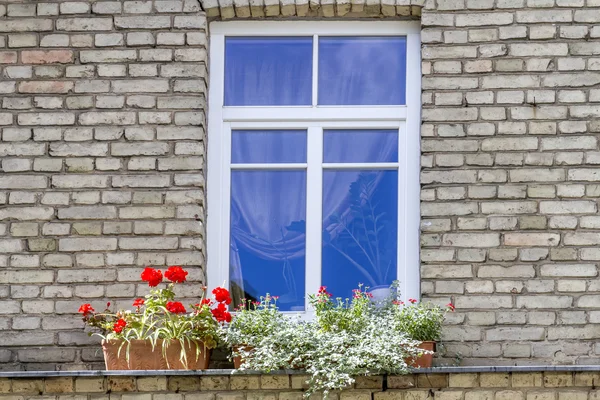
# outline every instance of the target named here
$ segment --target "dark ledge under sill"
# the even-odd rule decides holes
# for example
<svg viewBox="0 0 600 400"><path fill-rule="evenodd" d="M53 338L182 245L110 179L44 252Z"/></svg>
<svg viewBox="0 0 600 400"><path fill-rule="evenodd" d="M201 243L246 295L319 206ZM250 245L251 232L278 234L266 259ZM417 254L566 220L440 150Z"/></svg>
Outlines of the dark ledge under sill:
<svg viewBox="0 0 600 400"><path fill-rule="evenodd" d="M34 378L57 377L85 377L108 376L174 376L245 375L265 375L264 373L253 371L238 371L230 369L209 369L207 370L141 370L137 371L125 370L108 371L102 370L58 371L20 371L0 372L0 378ZM494 366L436 367L432 368L416 369L412 371L415 374L434 374L438 373L442 374L473 373L514 373L541 372L596 372L600 371L600 365L541 365L537 366ZM282 370L280 371L274 371L270 374L279 375L305 374L305 371L295 370Z"/></svg>

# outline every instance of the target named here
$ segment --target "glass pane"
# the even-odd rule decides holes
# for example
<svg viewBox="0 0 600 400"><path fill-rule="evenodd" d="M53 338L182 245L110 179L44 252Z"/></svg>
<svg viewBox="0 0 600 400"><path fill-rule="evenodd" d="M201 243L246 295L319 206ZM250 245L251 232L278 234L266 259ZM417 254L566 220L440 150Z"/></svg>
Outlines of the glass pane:
<svg viewBox="0 0 600 400"><path fill-rule="evenodd" d="M372 289L387 288L397 278L398 186L398 172L394 170L361 171L357 170L330 170L324 172L323 189L323 225L322 282L334 296L344 298L352 296L352 290L361 282Z"/></svg>
<svg viewBox="0 0 600 400"><path fill-rule="evenodd" d="M319 42L319 50L318 103L322 105L401 105L405 104L406 57L406 37L320 37Z"/></svg>
<svg viewBox="0 0 600 400"><path fill-rule="evenodd" d="M324 130L324 162L329 163L377 162L398 162L398 130Z"/></svg>
<svg viewBox="0 0 600 400"><path fill-rule="evenodd" d="M256 300L267 293L279 297L278 304L283 311L304 311L305 293L305 241L306 199L306 171L232 171L231 176L230 245L230 278L234 304L239 304L242 298Z"/></svg>
<svg viewBox="0 0 600 400"><path fill-rule="evenodd" d="M236 130L232 131L231 158L231 163L305 163L307 155L306 131L296 130L284 130L252 131Z"/></svg>
<svg viewBox="0 0 600 400"><path fill-rule="evenodd" d="M312 37L246 37L242 38L230 37L225 40L225 106L312 105L311 97L312 89Z"/></svg>

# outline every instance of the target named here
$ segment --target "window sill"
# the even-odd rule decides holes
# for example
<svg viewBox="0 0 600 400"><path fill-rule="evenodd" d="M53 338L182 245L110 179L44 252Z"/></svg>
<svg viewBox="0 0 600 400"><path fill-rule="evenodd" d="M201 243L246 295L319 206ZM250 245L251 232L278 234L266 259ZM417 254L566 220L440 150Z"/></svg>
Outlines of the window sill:
<svg viewBox="0 0 600 400"><path fill-rule="evenodd" d="M0 372L0 378L35 378L58 377L87 377L110 376L200 376L257 375L300 375L306 372L298 370L285 370L277 371L267 374L256 371L238 371L231 369L209 369L207 370L153 370L131 371L126 370L118 371L92 370L66 371L20 371ZM534 366L476 366L454 367L437 367L413 370L413 374L446 374L469 373L519 373L542 372L600 372L600 365L536 365Z"/></svg>

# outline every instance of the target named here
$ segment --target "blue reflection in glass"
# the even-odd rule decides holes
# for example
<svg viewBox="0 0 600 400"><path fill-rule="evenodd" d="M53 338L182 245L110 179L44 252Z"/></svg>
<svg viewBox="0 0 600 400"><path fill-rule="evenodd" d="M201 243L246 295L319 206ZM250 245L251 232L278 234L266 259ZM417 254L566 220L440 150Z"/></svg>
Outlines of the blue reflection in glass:
<svg viewBox="0 0 600 400"><path fill-rule="evenodd" d="M329 170L324 172L323 189L323 225L322 282L334 296L344 298L352 296L352 291L360 282L371 288L382 286L388 287L397 278L398 188L398 172L394 170L366 170L362 171L352 170Z"/></svg>
<svg viewBox="0 0 600 400"><path fill-rule="evenodd" d="M253 131L233 130L232 135L231 149L232 147L231 160L232 163L306 163L307 151L306 131L298 130L283 130Z"/></svg>
<svg viewBox="0 0 600 400"><path fill-rule="evenodd" d="M325 105L405 105L406 71L406 37L320 37L319 41L318 104Z"/></svg>
<svg viewBox="0 0 600 400"><path fill-rule="evenodd" d="M305 302L305 243L306 197L306 171L237 171L231 172L230 246L230 287L233 298L233 304L239 304L242 298L250 300L258 300L267 293L279 297L278 304L283 311L303 311Z"/></svg>
<svg viewBox="0 0 600 400"><path fill-rule="evenodd" d="M324 162L329 163L379 162L398 162L398 130L324 130Z"/></svg>
<svg viewBox="0 0 600 400"><path fill-rule="evenodd" d="M242 106L307 105L312 104L312 37L228 37L225 41L225 81L224 106Z"/></svg>

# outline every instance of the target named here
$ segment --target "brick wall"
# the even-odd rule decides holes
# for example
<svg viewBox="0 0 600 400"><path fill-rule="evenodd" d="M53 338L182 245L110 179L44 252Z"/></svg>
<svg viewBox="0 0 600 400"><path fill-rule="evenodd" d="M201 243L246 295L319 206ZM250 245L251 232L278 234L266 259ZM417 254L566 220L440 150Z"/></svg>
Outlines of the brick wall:
<svg viewBox="0 0 600 400"><path fill-rule="evenodd" d="M146 289L137 286L139 272L144 265L179 264L189 266L194 283L204 280L206 45L206 14L216 17L286 17L405 18L422 15L423 66L422 189L422 291L425 298L458 305L444 331L446 363L458 356L465 364L590 363L600 361L600 285L598 278L600 231L597 198L600 193L600 152L598 145L600 102L600 0L429 0L421 11L422 0L313 1L239 2L205 0L203 11L197 0L0 2L0 369L86 368L102 359L73 313L82 301L101 309L107 300L123 307ZM185 296L199 295L199 284L185 286Z"/></svg>
<svg viewBox="0 0 600 400"><path fill-rule="evenodd" d="M31 400L40 398L61 400L114 398L124 400L302 400L306 377L301 375L238 375L213 374L200 376L100 376L94 377L0 378L0 400ZM328 400L535 400L597 400L600 396L596 386L600 379L600 372L531 372L522 373L443 373L397 376L386 376L358 377L354 386L341 392L331 392ZM319 393L309 398L316 400L323 398Z"/></svg>
<svg viewBox="0 0 600 400"><path fill-rule="evenodd" d="M600 0L439 0L429 2L422 13L423 68L422 185L422 293L441 302L453 301L458 306L445 331L449 355L462 354L465 363L598 363L600 348L596 343L600 333L600 282L598 278L600 223L598 212L600 157L598 142L600 107Z"/></svg>
<svg viewBox="0 0 600 400"><path fill-rule="evenodd" d="M27 368L54 368L54 363L90 363L103 359L96 347L79 347L93 341L83 333L83 322L73 314L81 302L90 302L99 310L110 300L119 307L129 307L132 297L145 294L145 288L137 285L141 267L148 265L188 265L193 282L203 281L205 200L204 185L206 70L206 20L197 0L152 1L0 2L0 153L1 161L0 186L0 369ZM191 297L200 294L200 285L186 285L184 295Z"/></svg>

